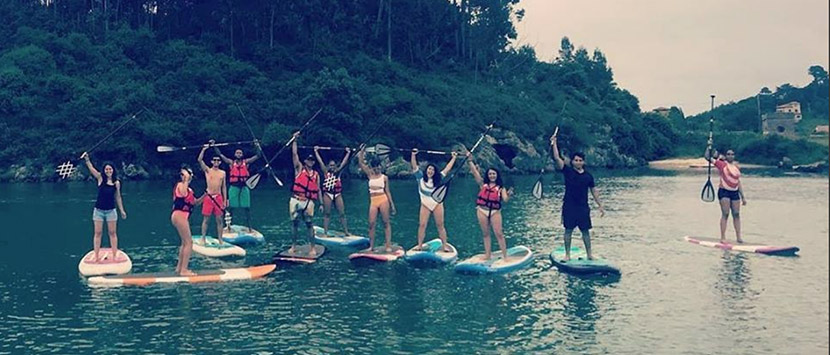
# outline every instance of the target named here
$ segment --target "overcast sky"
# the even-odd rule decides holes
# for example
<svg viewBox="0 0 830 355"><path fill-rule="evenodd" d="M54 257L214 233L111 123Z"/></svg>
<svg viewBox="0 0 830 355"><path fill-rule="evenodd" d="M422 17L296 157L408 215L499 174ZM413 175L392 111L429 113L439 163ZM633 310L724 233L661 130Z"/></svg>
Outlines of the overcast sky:
<svg viewBox="0 0 830 355"><path fill-rule="evenodd" d="M522 0L518 6L525 9L525 18L515 25L519 34L518 43L533 45L540 60L550 61L556 58L562 36L567 36L576 47L583 46L591 53L597 47L605 54L619 86L639 97L641 109L647 111L659 106L678 106L689 116L709 109L709 94L716 94L716 104L739 100L754 95L765 85L773 90L785 82L800 87L812 81L807 72L810 66L818 64L828 69L829 33L827 0L690 0L605 0L601 1L557 0Z"/></svg>

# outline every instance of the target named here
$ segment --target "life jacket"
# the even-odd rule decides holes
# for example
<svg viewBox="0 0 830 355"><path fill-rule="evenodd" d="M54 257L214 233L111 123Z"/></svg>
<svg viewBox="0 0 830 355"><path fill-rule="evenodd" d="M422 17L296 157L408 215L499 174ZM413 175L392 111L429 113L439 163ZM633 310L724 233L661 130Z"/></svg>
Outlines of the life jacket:
<svg viewBox="0 0 830 355"><path fill-rule="evenodd" d="M341 179L335 174L329 171L327 172L324 180L323 189L325 192L333 194L340 194L342 191L342 186Z"/></svg>
<svg viewBox="0 0 830 355"><path fill-rule="evenodd" d="M181 211L189 213L192 211L194 205L195 199L194 193L192 189L188 188L188 192L185 197L181 197L176 195L176 190L174 187L173 196L173 211Z"/></svg>
<svg viewBox="0 0 830 355"><path fill-rule="evenodd" d="M244 185L249 177L250 177L250 173L246 162L243 160L239 165L234 161L231 165L229 173L229 183L232 185Z"/></svg>
<svg viewBox="0 0 830 355"><path fill-rule="evenodd" d="M501 195L500 193L501 187L497 186L490 187L486 184L482 186L482 187L477 197L476 202L477 206L485 207L491 210L499 210L501 207Z"/></svg>
<svg viewBox="0 0 830 355"><path fill-rule="evenodd" d="M301 199L306 199L315 200L318 198L319 188L318 182L319 176L315 170L308 171L307 169L303 168L295 178L292 188L292 193Z"/></svg>

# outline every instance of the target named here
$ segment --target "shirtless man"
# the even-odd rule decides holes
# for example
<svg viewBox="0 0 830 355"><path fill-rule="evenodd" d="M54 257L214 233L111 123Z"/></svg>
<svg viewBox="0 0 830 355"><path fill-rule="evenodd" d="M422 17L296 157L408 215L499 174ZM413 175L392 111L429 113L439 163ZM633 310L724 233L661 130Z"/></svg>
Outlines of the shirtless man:
<svg viewBox="0 0 830 355"><path fill-rule="evenodd" d="M204 145L198 157L198 161L205 174L207 185L207 197L203 202L202 209L203 220L201 226L202 243L205 243L206 232L208 221L211 216L215 216L217 231L216 237L222 244L223 218L224 211L227 207L227 195L226 172L220 168L222 161L220 156L213 156L211 160L212 166L208 167L204 161L204 154L206 150L214 145L214 140L210 140L208 144Z"/></svg>

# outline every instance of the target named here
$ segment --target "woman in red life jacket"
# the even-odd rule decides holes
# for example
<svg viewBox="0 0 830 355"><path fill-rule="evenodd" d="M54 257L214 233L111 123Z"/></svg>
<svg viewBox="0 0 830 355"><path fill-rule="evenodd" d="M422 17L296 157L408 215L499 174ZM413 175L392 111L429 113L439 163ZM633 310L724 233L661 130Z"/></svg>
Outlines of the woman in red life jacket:
<svg viewBox="0 0 830 355"><path fill-rule="evenodd" d="M259 159L259 153L249 158L244 158L244 153L242 149L235 149L233 159L228 158L222 154L218 147L214 147L216 154L220 156L223 161L229 165L228 180L228 204L235 217L237 215L237 211L242 210L245 216L245 224L248 229L248 233L252 231L250 220L250 211L251 203L250 190L246 184L248 178L251 177L249 165ZM255 140L254 144L259 147L259 142ZM261 151L261 148L257 150Z"/></svg>
<svg viewBox="0 0 830 355"><path fill-rule="evenodd" d="M738 164L735 160L735 154L733 150L727 150L726 155L719 155L716 150L713 155L718 157L714 158L712 153L708 147L704 157L715 165L718 170L720 179L717 195L721 209L720 230L720 240L722 244L726 242L725 236L730 210L733 218L733 223L735 230L737 243L742 243L740 213L741 205L746 205L747 201L742 189L741 180L741 172Z"/></svg>
<svg viewBox="0 0 830 355"><path fill-rule="evenodd" d="M332 203L336 206L343 231L346 235L350 234L348 228L345 212L344 200L342 196L342 183L340 178L340 174L348 162L351 151L349 148L345 148L345 155L338 166L334 160L329 160L328 164L324 164L319 152L319 146L314 146L314 153L317 161L320 165L324 175L323 186L323 193L322 197L324 214L323 223L324 234L328 235Z"/></svg>
<svg viewBox="0 0 830 355"><path fill-rule="evenodd" d="M192 170L188 166L184 166L180 169L179 176L179 181L176 185L173 192L173 211L171 217L171 222L176 229L180 237L181 241L176 269L176 273L183 276L190 276L195 274L187 268L192 251L192 237L189 222L189 217L195 206L200 204L205 196L195 198L193 190L189 186L193 176Z"/></svg>
<svg viewBox="0 0 830 355"><path fill-rule="evenodd" d="M471 152L467 152L469 168L475 180L481 187L476 200L476 213L482 233L485 252L485 259L491 259L491 243L490 230L492 229L495 235L501 251L503 259L507 260L507 248L502 226L502 217L501 212L502 204L509 200L513 192L512 188L508 189L504 189L500 172L493 168L489 168L486 173L486 178L482 177L473 160Z"/></svg>
<svg viewBox="0 0 830 355"><path fill-rule="evenodd" d="M372 252L374 245L375 230L377 215L379 212L384 223L385 243L385 251L389 254L392 250L392 246L391 237L392 233L390 215L396 214L396 209L389 188L389 181L387 176L382 173L382 168L379 161L376 157L368 165L365 161L365 149L361 149L358 153L358 164L363 172L367 175L370 200L370 204L368 214L368 221L370 245L366 252Z"/></svg>
<svg viewBox="0 0 830 355"><path fill-rule="evenodd" d="M295 132L292 144L292 158L295 171L295 175L294 182L292 186L292 196L289 202L289 211L292 222L292 246L289 250L290 254L295 252L297 234L300 217L305 222L307 237L310 245L308 257L312 257L316 256L313 227L313 218L315 205L315 201L319 202L321 197L320 190L320 174L313 168L315 161L313 156L309 155L301 162L298 156L297 138L301 132Z"/></svg>

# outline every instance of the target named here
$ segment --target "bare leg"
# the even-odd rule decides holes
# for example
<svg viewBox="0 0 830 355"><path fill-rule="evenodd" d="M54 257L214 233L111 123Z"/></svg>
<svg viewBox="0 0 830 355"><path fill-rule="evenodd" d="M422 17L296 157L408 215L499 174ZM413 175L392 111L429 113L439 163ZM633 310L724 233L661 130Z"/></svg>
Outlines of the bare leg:
<svg viewBox="0 0 830 355"><path fill-rule="evenodd" d="M340 222L343 229L343 231L346 235L350 235L348 228L347 220L346 218L344 202L343 198L341 193L335 200L335 204L338 211L339 215Z"/></svg>
<svg viewBox="0 0 830 355"><path fill-rule="evenodd" d="M315 241L314 237L313 224L313 217L308 212L308 207L304 216L306 227L306 231L309 244L309 256L312 257L316 256ZM313 213L313 207L308 206L312 209Z"/></svg>
<svg viewBox="0 0 830 355"><path fill-rule="evenodd" d="M590 230L585 230L583 231L580 227L580 231L582 235L582 239L586 250L587 257L589 260L593 260L591 249Z"/></svg>
<svg viewBox="0 0 830 355"><path fill-rule="evenodd" d="M439 236L442 242L442 250L445 252L449 252L451 251L447 245L448 241L447 232L444 223L444 213L443 204L438 204L433 212L433 216Z"/></svg>
<svg viewBox="0 0 830 355"><path fill-rule="evenodd" d="M726 242L725 234L727 226L728 217L729 217L730 202L729 198L724 198L719 200L719 203L721 208L720 231L720 242L722 243Z"/></svg>
<svg viewBox="0 0 830 355"><path fill-rule="evenodd" d="M100 261L99 257L99 253L100 249L103 230L103 221L93 221L94 229L93 242L94 258L95 262Z"/></svg>
<svg viewBox="0 0 830 355"><path fill-rule="evenodd" d="M214 215L215 220L216 222L217 234L217 238L220 244L224 243L222 238L224 226L223 225L223 219L222 215Z"/></svg>
<svg viewBox="0 0 830 355"><path fill-rule="evenodd" d="M115 261L117 256L118 250L117 226L117 221L108 221L107 224L108 234L110 242L110 245L112 253L112 260Z"/></svg>
<svg viewBox="0 0 830 355"><path fill-rule="evenodd" d="M202 243L206 245L206 234L208 222L208 220L210 217L208 214L207 216L203 215L203 220L201 225L201 229Z"/></svg>
<svg viewBox="0 0 830 355"><path fill-rule="evenodd" d="M324 234L328 234L331 213L332 201L328 194L323 193L323 203L324 209L323 224Z"/></svg>
<svg viewBox="0 0 830 355"><path fill-rule="evenodd" d="M572 237L573 229L565 229L564 238L565 256L564 261L569 261L570 259L570 252Z"/></svg>
<svg viewBox="0 0 830 355"><path fill-rule="evenodd" d="M185 214L180 214L179 216L175 215L172 218L173 223L181 239L181 244L178 263L177 266L177 273L183 276L193 275L194 273L188 269L189 260L192 252L192 238L187 218Z"/></svg>
<svg viewBox="0 0 830 355"><path fill-rule="evenodd" d="M419 214L419 222L417 234L417 242L416 246L417 250L423 250L424 241L425 237L425 230L427 226L429 220L430 212L427 208L422 205L421 204Z"/></svg>
<svg viewBox="0 0 830 355"><path fill-rule="evenodd" d="M503 233L502 224L502 216L500 211L493 211L490 218L492 227L502 254L503 259L506 260L508 259L507 252L506 241Z"/></svg>
<svg viewBox="0 0 830 355"><path fill-rule="evenodd" d="M743 243L741 232L741 225L740 214L741 200L736 200L731 202L731 210L733 219L733 223L735 230L736 235L736 239L738 243Z"/></svg>
<svg viewBox="0 0 830 355"><path fill-rule="evenodd" d="M387 253L392 252L391 245L391 237L392 229L391 231L390 208L390 204L388 201L380 205L379 209L381 213L382 219L384 223L385 243L385 249Z"/></svg>
<svg viewBox="0 0 830 355"><path fill-rule="evenodd" d="M377 218L378 208L370 204L368 215L368 234L370 242L369 251L372 251L374 247L375 232L376 222Z"/></svg>
<svg viewBox="0 0 830 355"><path fill-rule="evenodd" d="M491 246L490 227L490 223L488 218L486 214L477 209L476 208L476 213L477 217L482 233L483 241L485 252L485 260L489 260L491 257Z"/></svg>

